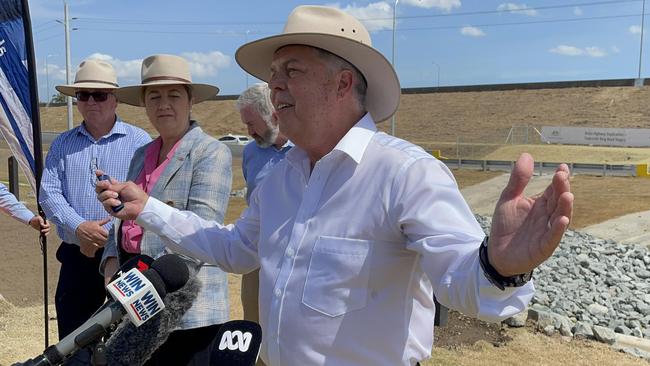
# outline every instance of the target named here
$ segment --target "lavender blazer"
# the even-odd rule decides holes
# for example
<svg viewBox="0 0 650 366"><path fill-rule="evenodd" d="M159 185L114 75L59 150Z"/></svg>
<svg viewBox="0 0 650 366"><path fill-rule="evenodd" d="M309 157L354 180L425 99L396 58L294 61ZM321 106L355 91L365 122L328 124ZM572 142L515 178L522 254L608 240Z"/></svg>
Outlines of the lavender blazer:
<svg viewBox="0 0 650 366"><path fill-rule="evenodd" d="M180 210L190 211L207 220L223 222L230 194L232 177L232 157L228 147L202 131L196 122L192 121L189 130L182 139L171 160L150 193L150 195ZM228 283L226 274L215 266L203 264L197 275L203 284L195 302L182 319L181 328L188 329L226 322L229 317ZM144 230L141 243L141 253L156 258L168 252L158 235ZM144 165L145 151L149 143L136 151L131 161L127 177L128 180L135 180L142 170ZM106 245L101 268L108 257L118 257L117 243L122 239L116 234L121 225L117 221Z"/></svg>

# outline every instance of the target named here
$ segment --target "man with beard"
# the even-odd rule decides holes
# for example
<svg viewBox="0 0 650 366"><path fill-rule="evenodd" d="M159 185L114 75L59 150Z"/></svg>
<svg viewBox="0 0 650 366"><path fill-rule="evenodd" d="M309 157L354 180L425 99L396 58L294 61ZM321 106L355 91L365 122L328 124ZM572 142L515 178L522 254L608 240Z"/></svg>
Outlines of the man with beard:
<svg viewBox="0 0 650 366"><path fill-rule="evenodd" d="M247 186L246 200L249 204L252 192L268 173L273 166L283 159L286 153L293 145L280 131L277 118L274 114L274 110L270 98L270 91L266 83L259 83L247 89L241 94L236 103L236 107L240 114L242 122L246 125L249 134L256 142L250 143L244 148L243 154L242 169Z"/></svg>
<svg viewBox="0 0 650 366"><path fill-rule="evenodd" d="M236 105L241 117L242 122L246 125L249 134L255 141L246 145L243 152L242 170L247 186L246 199L249 204L251 195L255 188L269 172L273 166L283 159L293 145L280 131L277 119L270 98L270 91L266 83L258 83L244 91L237 100ZM258 305L259 269L242 276L241 298L244 314L244 319L252 321L259 322Z"/></svg>

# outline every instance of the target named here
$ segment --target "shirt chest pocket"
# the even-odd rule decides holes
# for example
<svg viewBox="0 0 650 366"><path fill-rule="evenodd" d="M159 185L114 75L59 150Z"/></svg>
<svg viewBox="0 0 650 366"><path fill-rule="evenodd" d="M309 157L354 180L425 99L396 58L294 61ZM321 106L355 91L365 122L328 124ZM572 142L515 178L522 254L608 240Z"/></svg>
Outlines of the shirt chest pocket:
<svg viewBox="0 0 650 366"><path fill-rule="evenodd" d="M370 241L331 237L320 237L314 247L307 272L302 300L303 305L329 316L336 317L348 312L360 309L366 306L367 302L370 265L369 257Z"/></svg>

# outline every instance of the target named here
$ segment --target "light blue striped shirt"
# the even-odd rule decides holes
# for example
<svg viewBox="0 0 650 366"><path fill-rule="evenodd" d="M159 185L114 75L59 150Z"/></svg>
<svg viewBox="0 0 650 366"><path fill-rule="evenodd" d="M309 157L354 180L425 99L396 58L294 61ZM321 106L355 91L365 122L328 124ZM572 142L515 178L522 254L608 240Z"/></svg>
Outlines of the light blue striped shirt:
<svg viewBox="0 0 650 366"><path fill-rule="evenodd" d="M255 189L268 174L275 165L284 158L286 153L294 146L292 142L288 141L279 149L274 146L263 148L258 145L256 141L252 141L246 145L243 151L242 167L243 175L247 185L246 200L250 205L250 198L252 193Z"/></svg>
<svg viewBox="0 0 650 366"><path fill-rule="evenodd" d="M0 211L4 212L12 217L17 220L26 224L36 215L26 207L23 203L19 202L16 198L8 189L4 184L0 183Z"/></svg>
<svg viewBox="0 0 650 366"><path fill-rule="evenodd" d="M108 217L94 192L96 179L94 170L100 169L112 177L121 181L125 180L130 162L136 149L149 142L151 138L144 130L126 123L117 118L116 123L108 134L96 141L83 124L58 136L52 143L47 156L41 182L39 202L47 216L57 227L59 237L65 242L79 244L75 231L82 222L90 220L100 220ZM112 222L104 226L108 231L112 228Z"/></svg>

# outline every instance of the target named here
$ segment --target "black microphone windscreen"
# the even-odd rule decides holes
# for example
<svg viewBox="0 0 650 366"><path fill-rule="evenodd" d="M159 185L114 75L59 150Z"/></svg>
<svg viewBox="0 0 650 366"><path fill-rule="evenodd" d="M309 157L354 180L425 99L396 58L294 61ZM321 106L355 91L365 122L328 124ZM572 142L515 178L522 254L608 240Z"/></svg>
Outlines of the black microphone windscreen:
<svg viewBox="0 0 650 366"><path fill-rule="evenodd" d="M184 286L189 281L189 270L187 264L187 262L177 255L173 254L166 254L157 259L152 263L151 268L156 270L160 275L166 284L167 292L173 292Z"/></svg>
<svg viewBox="0 0 650 366"><path fill-rule="evenodd" d="M224 323L220 328L212 344L212 352L210 362L210 366L253 366L256 364L259 354L262 338L262 330L260 325L251 321L241 320L235 320Z"/></svg>
<svg viewBox="0 0 650 366"><path fill-rule="evenodd" d="M136 255L131 258L122 264L118 270L113 276L110 281L111 282L115 281L119 277L124 273L136 267L140 272L144 272L145 270L149 269L154 260L152 257L145 255L139 254L141 255Z"/></svg>
<svg viewBox="0 0 650 366"><path fill-rule="evenodd" d="M146 270L143 274L152 284L160 297L163 298L165 297L168 291L168 287L166 283L157 271L153 270Z"/></svg>
<svg viewBox="0 0 650 366"><path fill-rule="evenodd" d="M114 366L122 366L141 365L166 341L170 333L179 327L183 316L192 305L201 287L198 277L194 276L178 291L168 293L163 299L165 307L158 316L157 316L136 328L130 321L122 321L115 332L106 342L107 350L108 364Z"/></svg>

